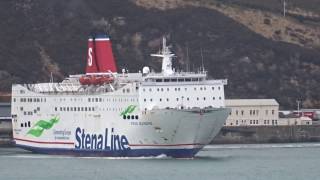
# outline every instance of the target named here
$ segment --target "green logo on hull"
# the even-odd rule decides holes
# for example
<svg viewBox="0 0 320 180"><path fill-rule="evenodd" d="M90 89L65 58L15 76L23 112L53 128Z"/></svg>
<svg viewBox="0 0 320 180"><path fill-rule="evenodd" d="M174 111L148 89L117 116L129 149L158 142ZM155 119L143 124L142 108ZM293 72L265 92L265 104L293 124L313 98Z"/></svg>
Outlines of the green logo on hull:
<svg viewBox="0 0 320 180"><path fill-rule="evenodd" d="M137 106L135 105L131 105L129 106L123 111L122 111L120 115L122 116L130 114L134 111Z"/></svg>
<svg viewBox="0 0 320 180"><path fill-rule="evenodd" d="M60 120L56 117L53 118L47 121L45 120L40 120L26 133L32 135L36 137L40 137L45 129L47 130L52 128L54 124L58 123L59 121Z"/></svg>

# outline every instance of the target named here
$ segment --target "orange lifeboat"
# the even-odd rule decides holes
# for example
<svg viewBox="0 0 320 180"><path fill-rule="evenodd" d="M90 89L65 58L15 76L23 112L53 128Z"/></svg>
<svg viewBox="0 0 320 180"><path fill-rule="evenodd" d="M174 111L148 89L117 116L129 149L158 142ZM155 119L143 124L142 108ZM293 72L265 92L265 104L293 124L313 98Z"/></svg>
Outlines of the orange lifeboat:
<svg viewBox="0 0 320 180"><path fill-rule="evenodd" d="M101 85L107 83L112 83L114 80L114 78L109 76L103 75L105 76L84 76L79 79L81 85Z"/></svg>
<svg viewBox="0 0 320 180"><path fill-rule="evenodd" d="M89 85L90 83L90 78L86 76L82 76L84 77L80 77L79 81L81 85Z"/></svg>

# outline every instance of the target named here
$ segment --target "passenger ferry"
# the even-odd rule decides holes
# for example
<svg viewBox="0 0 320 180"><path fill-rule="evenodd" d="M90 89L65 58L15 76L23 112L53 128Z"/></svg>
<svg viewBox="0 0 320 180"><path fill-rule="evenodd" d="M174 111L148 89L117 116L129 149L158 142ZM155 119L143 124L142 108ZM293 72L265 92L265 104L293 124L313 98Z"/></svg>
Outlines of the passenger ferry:
<svg viewBox="0 0 320 180"><path fill-rule="evenodd" d="M172 66L172 59L174 55L166 44L166 40L164 37L162 50L157 54L151 55L162 59L162 70L158 73L151 71L149 67L143 67L142 71L135 73L129 73L125 70L118 74L112 51L110 37L104 34L94 35L88 38L88 49L86 74L71 75L60 82L54 82L30 84L13 84L12 89L12 112L13 134L15 144L19 147L38 153L80 156L136 157L165 155L177 158L191 158L206 145L210 143L222 127L230 111L225 105L224 87L227 83L227 79L217 80L208 80L206 71L196 72L176 72Z"/></svg>

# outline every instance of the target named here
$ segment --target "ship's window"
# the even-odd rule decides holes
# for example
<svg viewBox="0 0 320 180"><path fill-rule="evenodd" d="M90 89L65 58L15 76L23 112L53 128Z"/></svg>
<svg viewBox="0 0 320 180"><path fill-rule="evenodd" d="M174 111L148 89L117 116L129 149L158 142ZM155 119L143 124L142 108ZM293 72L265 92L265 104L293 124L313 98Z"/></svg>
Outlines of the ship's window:
<svg viewBox="0 0 320 180"><path fill-rule="evenodd" d="M87 111L87 107L86 106L84 110Z"/></svg>
<svg viewBox="0 0 320 180"><path fill-rule="evenodd" d="M215 100L215 97L213 97L213 100Z"/></svg>
<svg viewBox="0 0 320 180"><path fill-rule="evenodd" d="M241 111L241 115L244 115L244 111L242 109Z"/></svg>
<svg viewBox="0 0 320 180"><path fill-rule="evenodd" d="M129 116L128 114L127 119L130 119L130 115Z"/></svg>
<svg viewBox="0 0 320 180"><path fill-rule="evenodd" d="M177 82L177 79L171 79L171 82Z"/></svg>
<svg viewBox="0 0 320 180"><path fill-rule="evenodd" d="M66 111L66 107L63 107L63 111Z"/></svg>
<svg viewBox="0 0 320 180"><path fill-rule="evenodd" d="M152 98L150 100L152 103Z"/></svg>
<svg viewBox="0 0 320 180"><path fill-rule="evenodd" d="M62 107L60 107L60 111L62 111Z"/></svg>
<svg viewBox="0 0 320 180"><path fill-rule="evenodd" d="M177 91L177 88L173 89L176 91Z"/></svg>
<svg viewBox="0 0 320 180"><path fill-rule="evenodd" d="M179 77L178 82L184 82L184 79L180 78Z"/></svg>
<svg viewBox="0 0 320 180"><path fill-rule="evenodd" d="M24 115L27 115L27 113L28 112L24 111Z"/></svg>
<svg viewBox="0 0 320 180"><path fill-rule="evenodd" d="M81 107L81 111L84 111L84 107Z"/></svg>
<svg viewBox="0 0 320 180"><path fill-rule="evenodd" d="M165 99L168 101L169 101L169 98Z"/></svg>
<svg viewBox="0 0 320 180"><path fill-rule="evenodd" d="M220 100L223 98L219 97Z"/></svg>
<svg viewBox="0 0 320 180"><path fill-rule="evenodd" d="M197 97L197 100L199 100L199 97Z"/></svg>
<svg viewBox="0 0 320 180"><path fill-rule="evenodd" d="M31 127L31 123L32 122L28 121L28 127Z"/></svg>
<svg viewBox="0 0 320 180"><path fill-rule="evenodd" d="M195 92L197 89L195 86L194 88Z"/></svg>
<svg viewBox="0 0 320 180"><path fill-rule="evenodd" d="M162 79L156 79L156 82L162 82Z"/></svg>
<svg viewBox="0 0 320 180"><path fill-rule="evenodd" d="M44 98L44 102L46 102L46 98Z"/></svg>
<svg viewBox="0 0 320 180"><path fill-rule="evenodd" d="M27 127L27 122L26 123L25 121L24 126Z"/></svg>
<svg viewBox="0 0 320 180"><path fill-rule="evenodd" d="M202 87L200 87L200 90L202 90Z"/></svg>
<svg viewBox="0 0 320 180"><path fill-rule="evenodd" d="M160 99L160 103L162 101L161 97Z"/></svg>
<svg viewBox="0 0 320 180"><path fill-rule="evenodd" d="M36 113L37 112L35 108L34 113Z"/></svg>
<svg viewBox="0 0 320 180"><path fill-rule="evenodd" d="M16 98L13 98L13 102L16 102Z"/></svg>
<svg viewBox="0 0 320 180"><path fill-rule="evenodd" d="M179 98L176 98L177 101L179 101Z"/></svg>
<svg viewBox="0 0 320 180"><path fill-rule="evenodd" d="M138 119L138 115L137 116L136 114L135 119Z"/></svg>
<svg viewBox="0 0 320 180"><path fill-rule="evenodd" d="M157 88L157 91L159 91L159 88Z"/></svg>
<svg viewBox="0 0 320 180"><path fill-rule="evenodd" d="M145 88L143 88L144 93L145 92Z"/></svg>
<svg viewBox="0 0 320 180"><path fill-rule="evenodd" d="M187 91L187 88L185 88L185 91Z"/></svg>
<svg viewBox="0 0 320 180"><path fill-rule="evenodd" d="M186 82L190 82L192 80L190 78L186 78L185 80Z"/></svg>
<svg viewBox="0 0 320 180"><path fill-rule="evenodd" d="M23 111L23 107L20 107L20 110Z"/></svg>
<svg viewBox="0 0 320 180"><path fill-rule="evenodd" d="M126 119L126 115L123 115L123 119Z"/></svg>
<svg viewBox="0 0 320 180"><path fill-rule="evenodd" d="M127 87L127 93L131 92L130 91L129 87L128 89Z"/></svg>
<svg viewBox="0 0 320 180"><path fill-rule="evenodd" d="M73 111L73 107L70 107L70 111Z"/></svg>
<svg viewBox="0 0 320 180"><path fill-rule="evenodd" d="M204 102L206 99L204 96L203 98Z"/></svg>
<svg viewBox="0 0 320 180"><path fill-rule="evenodd" d="M146 99L144 99L144 102L146 102Z"/></svg>
<svg viewBox="0 0 320 180"><path fill-rule="evenodd" d="M94 107L92 107L92 111L95 111Z"/></svg>
<svg viewBox="0 0 320 180"><path fill-rule="evenodd" d="M198 78L192 78L192 81L198 81Z"/></svg>
<svg viewBox="0 0 320 180"><path fill-rule="evenodd" d="M131 115L131 119L134 119L136 117L133 115Z"/></svg>
<svg viewBox="0 0 320 180"><path fill-rule="evenodd" d="M99 98L99 102L102 102L102 98Z"/></svg>
<svg viewBox="0 0 320 180"><path fill-rule="evenodd" d="M271 114L272 112L272 116L274 114L274 110L272 110Z"/></svg>
<svg viewBox="0 0 320 180"><path fill-rule="evenodd" d="M219 86L218 89L219 90L222 88Z"/></svg>
<svg viewBox="0 0 320 180"><path fill-rule="evenodd" d="M55 107L55 111L57 111L57 107Z"/></svg>
<svg viewBox="0 0 320 180"><path fill-rule="evenodd" d="M169 91L169 88L167 88L167 91Z"/></svg>
<svg viewBox="0 0 320 180"><path fill-rule="evenodd" d="M35 99L34 97L33 102L37 102L36 97Z"/></svg>
<svg viewBox="0 0 320 180"><path fill-rule="evenodd" d="M95 99L97 103L99 100L98 98Z"/></svg>
<svg viewBox="0 0 320 180"><path fill-rule="evenodd" d="M77 111L77 109L78 108L74 107L74 111Z"/></svg>
<svg viewBox="0 0 320 180"><path fill-rule="evenodd" d="M21 123L21 127L24 127L23 124L24 123Z"/></svg>
<svg viewBox="0 0 320 180"><path fill-rule="evenodd" d="M150 87L149 89L150 93L152 90Z"/></svg>
<svg viewBox="0 0 320 180"><path fill-rule="evenodd" d="M123 93L125 93L125 89L123 89Z"/></svg>
<svg viewBox="0 0 320 180"><path fill-rule="evenodd" d="M164 79L164 82L169 82L171 80L169 79Z"/></svg>
<svg viewBox="0 0 320 180"><path fill-rule="evenodd" d="M187 97L187 101L189 101L189 97Z"/></svg>
<svg viewBox="0 0 320 180"><path fill-rule="evenodd" d="M178 88L178 91L180 91L180 88Z"/></svg>
<svg viewBox="0 0 320 180"><path fill-rule="evenodd" d="M69 107L67 107L67 111L69 111Z"/></svg>
<svg viewBox="0 0 320 180"><path fill-rule="evenodd" d="M91 107L88 107L88 111L91 111Z"/></svg>
<svg viewBox="0 0 320 180"><path fill-rule="evenodd" d="M206 87L204 87L204 90L206 90Z"/></svg>
<svg viewBox="0 0 320 180"><path fill-rule="evenodd" d="M161 88L161 92L162 91L165 89Z"/></svg>

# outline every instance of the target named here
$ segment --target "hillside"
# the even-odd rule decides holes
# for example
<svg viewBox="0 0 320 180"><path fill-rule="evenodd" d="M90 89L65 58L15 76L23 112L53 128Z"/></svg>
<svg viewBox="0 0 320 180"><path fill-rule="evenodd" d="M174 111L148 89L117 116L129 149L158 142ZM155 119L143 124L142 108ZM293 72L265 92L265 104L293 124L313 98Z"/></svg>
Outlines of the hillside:
<svg viewBox="0 0 320 180"><path fill-rule="evenodd" d="M289 15L285 18L280 18L281 14L277 9L265 5L264 1L257 0L255 4L248 0L211 1L207 0L199 1L178 0L172 1L148 0L101 0L93 2L83 0L57 1L13 0L0 2L0 15L5 20L0 22L1 29L0 34L1 41L0 48L0 90L9 92L12 83L20 83L43 82L49 80L50 72L52 72L56 81L60 80L69 74L83 73L85 64L87 37L92 32L107 31L111 37L118 68L129 68L131 72L135 72L145 65L151 66L155 70L160 70L160 62L156 59L151 58L149 54L158 51L160 45L161 37L165 35L173 46L172 50L178 55L174 63L178 69L184 70L186 66L187 49L189 50L190 64L195 69L201 65L200 49L203 49L204 63L211 77L218 78L228 78L229 82L226 91L227 98L276 98L281 104L283 108L294 108L296 99L302 99L304 107L320 108L319 82L320 78L319 23L317 19L318 3L314 0L314 6L306 7L298 11L298 15Z"/></svg>

